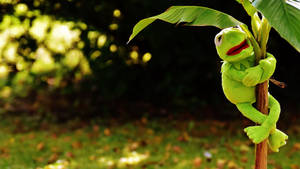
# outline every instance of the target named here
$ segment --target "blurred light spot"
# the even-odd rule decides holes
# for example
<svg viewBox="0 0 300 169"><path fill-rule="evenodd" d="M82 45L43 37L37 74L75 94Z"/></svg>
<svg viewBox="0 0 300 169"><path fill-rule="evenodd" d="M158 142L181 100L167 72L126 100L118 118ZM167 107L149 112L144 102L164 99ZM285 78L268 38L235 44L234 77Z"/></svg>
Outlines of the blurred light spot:
<svg viewBox="0 0 300 169"><path fill-rule="evenodd" d="M89 40L93 40L97 38L99 36L99 32L95 31L89 31L88 34L88 38Z"/></svg>
<svg viewBox="0 0 300 169"><path fill-rule="evenodd" d="M149 53L145 53L143 56L142 60L144 61L142 62L146 62L145 63L149 61L150 61L150 60L152 57L153 56Z"/></svg>
<svg viewBox="0 0 300 169"><path fill-rule="evenodd" d="M22 59L21 59L17 62L16 67L18 71L20 71L24 70L26 68L28 64Z"/></svg>
<svg viewBox="0 0 300 169"><path fill-rule="evenodd" d="M138 59L138 55L139 55L137 51L133 51L131 52L130 53L130 58L134 60L137 60Z"/></svg>
<svg viewBox="0 0 300 169"><path fill-rule="evenodd" d="M102 6L100 5L96 5L94 8L95 11L98 12L102 9Z"/></svg>
<svg viewBox="0 0 300 169"><path fill-rule="evenodd" d="M15 26L10 26L12 27L5 29L8 31L9 31L10 36L13 37L18 38L22 35L24 34L25 30L23 26L21 25L13 25Z"/></svg>
<svg viewBox="0 0 300 169"><path fill-rule="evenodd" d="M117 30L118 28L118 24L114 23L112 24L110 24L109 27L110 30Z"/></svg>
<svg viewBox="0 0 300 169"><path fill-rule="evenodd" d="M53 58L52 58L51 54L47 49L43 47L39 47L36 52L35 54L37 59L36 60L33 64L31 68L31 71L34 73L44 73L52 71L55 67L55 63Z"/></svg>
<svg viewBox="0 0 300 169"><path fill-rule="evenodd" d="M9 72L9 70L7 66L5 65L0 65L0 78L3 78L7 77L7 76Z"/></svg>
<svg viewBox="0 0 300 169"><path fill-rule="evenodd" d="M26 4L22 3L19 4L15 6L16 15L24 15L28 10L28 8Z"/></svg>
<svg viewBox="0 0 300 169"><path fill-rule="evenodd" d="M40 6L40 1L38 0L34 0L34 4L33 2L34 7L36 7Z"/></svg>
<svg viewBox="0 0 300 169"><path fill-rule="evenodd" d="M100 56L101 55L101 51L97 50L93 52L90 57L91 57L92 60L94 60Z"/></svg>
<svg viewBox="0 0 300 169"><path fill-rule="evenodd" d="M72 29L74 23L70 22L66 22L60 23L62 22L55 22L53 26L46 42L47 47L53 51L59 53L63 53L74 45L74 43L79 41L81 32L79 29Z"/></svg>
<svg viewBox="0 0 300 169"><path fill-rule="evenodd" d="M97 46L100 48L105 44L107 40L107 36L105 35L100 35L97 41Z"/></svg>
<svg viewBox="0 0 300 169"><path fill-rule="evenodd" d="M16 0L0 0L0 4L15 4L19 1Z"/></svg>
<svg viewBox="0 0 300 169"><path fill-rule="evenodd" d="M113 61L110 59L111 60L107 60L106 63L108 65L112 64Z"/></svg>
<svg viewBox="0 0 300 169"><path fill-rule="evenodd" d="M1 51L3 47L4 48L7 43L9 36L7 31L6 31L2 33L0 33L0 49Z"/></svg>
<svg viewBox="0 0 300 169"><path fill-rule="evenodd" d="M82 58L80 64L80 69L82 74L84 75L88 75L92 73L89 63L86 58Z"/></svg>
<svg viewBox="0 0 300 169"><path fill-rule="evenodd" d="M48 27L49 29L50 21L51 21L50 17L46 16L44 16L36 18L33 22L33 26L30 28L29 32L32 37L39 41L41 41L45 39L46 34Z"/></svg>
<svg viewBox="0 0 300 169"><path fill-rule="evenodd" d="M77 45L78 48L80 49L84 48L85 44L84 41L80 41Z"/></svg>
<svg viewBox="0 0 300 169"><path fill-rule="evenodd" d="M123 157L119 159L118 166L119 167L121 168L129 165L135 165L139 164L142 160L144 160L148 158L148 155L146 154L140 154L136 152L133 152L129 154L128 157Z"/></svg>
<svg viewBox="0 0 300 169"><path fill-rule="evenodd" d="M60 8L61 6L61 4L59 3L55 3L54 7L56 10Z"/></svg>
<svg viewBox="0 0 300 169"><path fill-rule="evenodd" d="M5 86L5 87L1 89L0 94L1 97L4 98L8 98L11 94L12 90L11 92L11 87L7 86Z"/></svg>
<svg viewBox="0 0 300 169"><path fill-rule="evenodd" d="M119 9L115 9L113 12L113 16L118 18L119 17L121 16L121 11Z"/></svg>
<svg viewBox="0 0 300 169"><path fill-rule="evenodd" d="M110 159L103 157L102 157L98 159L98 163L103 166L109 167L114 165L114 161Z"/></svg>
<svg viewBox="0 0 300 169"><path fill-rule="evenodd" d="M83 52L82 54L81 50L75 49L70 50L67 54L66 53L64 60L63 58L63 63L67 66L72 69L76 67L79 63L81 59L82 58L84 57Z"/></svg>
<svg viewBox="0 0 300 169"><path fill-rule="evenodd" d="M110 47L110 51L114 53L115 52L116 52L118 48L117 47L115 44L112 44Z"/></svg>
<svg viewBox="0 0 300 169"><path fill-rule="evenodd" d="M85 23L81 22L78 23L79 27L83 30L86 30L87 29L87 25Z"/></svg>
<svg viewBox="0 0 300 169"><path fill-rule="evenodd" d="M10 43L6 48L5 52L4 50L4 55L5 59L9 62L14 62L16 61L17 53L18 44L16 43Z"/></svg>

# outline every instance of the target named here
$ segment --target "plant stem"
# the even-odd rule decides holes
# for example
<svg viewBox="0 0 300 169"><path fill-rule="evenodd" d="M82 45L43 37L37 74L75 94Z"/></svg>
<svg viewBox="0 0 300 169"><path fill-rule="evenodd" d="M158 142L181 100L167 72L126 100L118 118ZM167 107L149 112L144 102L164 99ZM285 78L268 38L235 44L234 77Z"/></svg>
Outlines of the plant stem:
<svg viewBox="0 0 300 169"><path fill-rule="evenodd" d="M268 86L269 80L266 80L266 81L256 86L256 105L258 110L264 114L268 114ZM267 165L268 147L267 139L264 140L264 141L257 145L256 144L256 148L255 152L256 154L255 163L255 169L267 169ZM257 39L260 46L261 51L260 52L260 56L256 57L257 59L257 63L259 63L259 60L264 59L266 55L266 45L268 40L269 34L271 28L268 22L264 17L262 21L260 32L257 32L261 35L259 39Z"/></svg>
<svg viewBox="0 0 300 169"><path fill-rule="evenodd" d="M265 114L268 114L268 80L256 86L257 93L256 98L257 99L256 103L257 109L261 112ZM255 162L255 169L267 169L267 160L268 150L267 139L260 143L261 144L256 145L256 149L255 151L256 155Z"/></svg>

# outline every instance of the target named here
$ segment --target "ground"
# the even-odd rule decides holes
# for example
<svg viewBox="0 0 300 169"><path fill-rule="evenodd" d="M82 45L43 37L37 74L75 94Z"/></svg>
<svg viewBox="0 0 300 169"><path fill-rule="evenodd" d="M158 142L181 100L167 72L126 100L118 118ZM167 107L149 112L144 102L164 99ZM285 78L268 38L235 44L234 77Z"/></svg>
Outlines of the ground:
<svg viewBox="0 0 300 169"><path fill-rule="evenodd" d="M210 120L202 121L193 119L191 120L180 120L166 118L152 119L142 118L130 121L122 121L111 118L110 120L96 119L85 121L77 119L62 123L54 123L47 121L36 120L31 117L4 117L0 123L0 169L116 169L120 168L139 169L210 169L214 168L219 169L225 168L236 169L249 169L253 167L254 157L254 146L247 138L242 129L250 123L237 120L233 122ZM284 169L299 169L300 165L300 125L295 125L283 130L289 134L288 144L281 149L279 153L270 153L268 158L269 168Z"/></svg>

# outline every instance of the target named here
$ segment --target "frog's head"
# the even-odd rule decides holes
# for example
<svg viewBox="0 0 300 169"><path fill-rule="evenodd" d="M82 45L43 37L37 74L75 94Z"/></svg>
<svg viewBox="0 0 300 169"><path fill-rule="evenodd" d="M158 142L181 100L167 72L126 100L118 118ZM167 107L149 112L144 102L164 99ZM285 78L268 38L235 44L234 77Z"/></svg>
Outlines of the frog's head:
<svg viewBox="0 0 300 169"><path fill-rule="evenodd" d="M250 56L251 56L252 52L253 52L253 48L250 42L247 38L247 34L238 27L230 27L232 28L228 28L224 29L219 33L215 36L215 43L218 55L219 55L222 60L230 62L236 62L244 59Z"/></svg>

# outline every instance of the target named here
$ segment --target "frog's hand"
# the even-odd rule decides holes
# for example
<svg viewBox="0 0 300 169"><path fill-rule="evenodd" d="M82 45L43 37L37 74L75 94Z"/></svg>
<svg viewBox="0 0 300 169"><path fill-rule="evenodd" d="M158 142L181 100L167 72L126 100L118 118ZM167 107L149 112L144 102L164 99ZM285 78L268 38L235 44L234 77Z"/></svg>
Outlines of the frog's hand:
<svg viewBox="0 0 300 169"><path fill-rule="evenodd" d="M277 129L274 129L270 134L268 142L269 146L270 149L275 152L278 152L280 147L284 146L286 143L287 138L288 140L288 136L286 134L281 131Z"/></svg>
<svg viewBox="0 0 300 169"><path fill-rule="evenodd" d="M242 82L242 81L244 78L246 74L244 71L240 71L235 69L231 63L224 61L224 63L222 65L221 69L221 73L225 75L231 79L237 81Z"/></svg>
<svg viewBox="0 0 300 169"><path fill-rule="evenodd" d="M274 56L272 54L268 53L267 54L267 58L260 60L259 65L263 70L263 74L262 75L259 83L261 83L265 81L270 78L273 74L275 70L276 66L276 60Z"/></svg>
<svg viewBox="0 0 300 169"><path fill-rule="evenodd" d="M247 74L243 80L244 81L242 81L244 85L249 87L254 86L256 86L259 82L260 84L260 80L264 71L260 65L258 65L254 67L251 67L245 70L245 71Z"/></svg>

